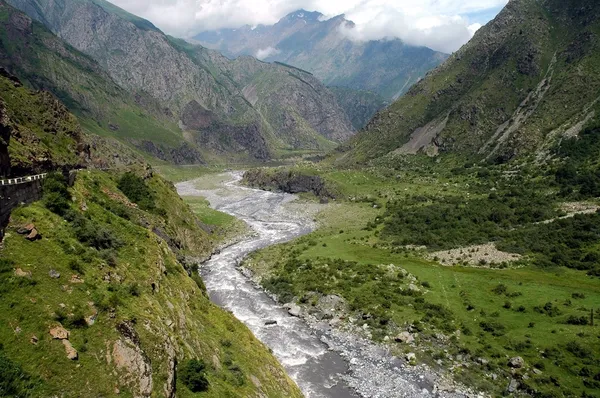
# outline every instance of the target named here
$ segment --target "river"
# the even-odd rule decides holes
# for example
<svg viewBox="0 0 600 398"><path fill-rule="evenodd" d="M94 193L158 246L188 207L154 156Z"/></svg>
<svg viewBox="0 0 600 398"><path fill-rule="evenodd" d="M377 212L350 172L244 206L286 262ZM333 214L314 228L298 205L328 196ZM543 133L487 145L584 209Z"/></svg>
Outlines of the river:
<svg viewBox="0 0 600 398"><path fill-rule="evenodd" d="M384 349L356 336L332 329L326 323L310 325L303 320L289 315L287 310L273 300L238 270L238 266L245 256L256 250L292 239L311 232L315 226L312 220L319 205L298 204L294 195L264 191L243 187L238 184L242 174L237 171L220 176L219 181L208 188L197 189L198 180L179 183L176 187L181 196L202 196L210 202L211 207L234 216L246 222L255 233L251 236L222 250L203 265L201 272L211 300L218 305L229 310L240 320L245 323L258 339L270 348L292 378L308 398L387 397L429 397L434 395L434 376L425 371L410 367Z"/></svg>

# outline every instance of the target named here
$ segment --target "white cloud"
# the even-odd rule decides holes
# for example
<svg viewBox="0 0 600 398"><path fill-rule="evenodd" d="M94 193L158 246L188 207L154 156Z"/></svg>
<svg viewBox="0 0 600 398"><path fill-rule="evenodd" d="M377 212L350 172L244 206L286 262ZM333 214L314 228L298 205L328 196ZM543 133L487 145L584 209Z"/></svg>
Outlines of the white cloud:
<svg viewBox="0 0 600 398"><path fill-rule="evenodd" d="M137 15L147 18L169 34L185 37L190 37L202 31L223 28L236 28L244 25L273 24L285 15L301 8L318 11L329 17L346 13L346 18L356 23L356 28L345 32L356 40L381 39L385 37L398 37L411 44L427 46L439 50L449 52L454 51L467 41L480 26L487 21L472 20L469 16L482 15L505 5L509 0L421 0L417 1L413 0L110 0L115 4Z"/></svg>
<svg viewBox="0 0 600 398"><path fill-rule="evenodd" d="M257 59L262 60L271 56L279 53L280 51L275 48L270 46L271 47L263 48L265 49L260 49L256 52L255 56Z"/></svg>

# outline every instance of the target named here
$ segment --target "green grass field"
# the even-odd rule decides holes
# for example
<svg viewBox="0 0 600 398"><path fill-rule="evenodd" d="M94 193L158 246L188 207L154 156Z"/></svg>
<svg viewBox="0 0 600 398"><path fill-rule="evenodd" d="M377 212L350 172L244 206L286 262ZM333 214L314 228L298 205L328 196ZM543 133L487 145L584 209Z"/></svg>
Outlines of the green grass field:
<svg viewBox="0 0 600 398"><path fill-rule="evenodd" d="M338 294L347 301L359 324L368 323L374 340L380 341L408 328L417 334L418 360L452 370L458 380L498 395L505 390L511 376L517 378L522 388L546 396L594 396L598 388L600 348L600 326L571 324L589 321L591 310L600 319L600 280L581 271L558 266L542 268L533 265L526 260L503 269L455 266L449 267L424 259L425 252L394 245L393 241L382 235L382 226L372 221L384 219L387 205L390 201L407 198L416 193L433 196L457 195L477 197L488 188L477 186L486 182L471 175L462 176L445 173L400 172L400 178L386 170L361 171L320 169L316 172L335 185L347 200L329 206L318 216L319 228L313 233L289 243L268 248L252 255L245 265L261 275L265 286L286 299L295 297L301 301L313 295ZM414 296L406 292L408 282L386 267L391 264L415 276L422 292ZM512 375L507 359L520 355L527 365ZM413 351L414 347L392 342L393 349L399 353ZM361 314L372 314L368 320L362 320Z"/></svg>

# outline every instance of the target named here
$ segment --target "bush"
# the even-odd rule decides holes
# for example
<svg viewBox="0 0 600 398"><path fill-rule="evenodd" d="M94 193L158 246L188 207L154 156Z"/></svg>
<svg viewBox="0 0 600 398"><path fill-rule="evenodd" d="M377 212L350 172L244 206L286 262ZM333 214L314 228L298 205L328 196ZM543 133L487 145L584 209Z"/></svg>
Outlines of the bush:
<svg viewBox="0 0 600 398"><path fill-rule="evenodd" d="M70 202L71 198L67 188L67 182L64 176L59 173L51 173L43 180L42 189L42 201L45 207L56 214L63 216L70 207Z"/></svg>
<svg viewBox="0 0 600 398"><path fill-rule="evenodd" d="M191 391L195 393L205 391L208 389L209 385L205 372L206 366L202 360L193 359L188 361L178 369L179 378L184 385Z"/></svg>
<svg viewBox="0 0 600 398"><path fill-rule="evenodd" d="M579 358L587 358L591 357L592 354L590 349L589 348L582 345L576 341L572 341L566 344L566 349L575 356Z"/></svg>
<svg viewBox="0 0 600 398"><path fill-rule="evenodd" d="M118 187L127 197L132 202L138 204L141 209L146 210L151 210L155 208L155 200L154 195L142 178L131 172L127 172L118 181Z"/></svg>
<svg viewBox="0 0 600 398"><path fill-rule="evenodd" d="M76 237L80 242L85 243L99 250L108 249L113 249L121 247L123 244L120 239L117 238L112 231L104 227L93 221L87 219L81 216L77 215L72 223Z"/></svg>
<svg viewBox="0 0 600 398"><path fill-rule="evenodd" d="M582 316L578 317L572 315L567 318L566 323L572 325L588 325L589 321L588 317L584 316Z"/></svg>
<svg viewBox="0 0 600 398"><path fill-rule="evenodd" d="M31 389L35 386L30 376L23 370L19 364L13 362L0 351L0 396L5 397L24 397L33 395Z"/></svg>

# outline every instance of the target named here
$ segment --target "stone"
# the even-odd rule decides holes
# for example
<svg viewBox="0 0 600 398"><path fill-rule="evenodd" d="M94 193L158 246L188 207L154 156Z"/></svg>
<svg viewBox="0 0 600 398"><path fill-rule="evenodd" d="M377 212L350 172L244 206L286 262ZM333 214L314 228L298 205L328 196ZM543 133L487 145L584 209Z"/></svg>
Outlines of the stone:
<svg viewBox="0 0 600 398"><path fill-rule="evenodd" d="M523 367L525 363L522 357L518 356L516 357L514 357L509 360L508 365L513 368L521 368Z"/></svg>
<svg viewBox="0 0 600 398"><path fill-rule="evenodd" d="M34 345L37 345L39 340L37 336L36 335L32 335L31 340L30 338L30 343Z"/></svg>
<svg viewBox="0 0 600 398"><path fill-rule="evenodd" d="M49 272L49 276L54 279L59 279L61 274L57 271L53 269L52 268Z"/></svg>
<svg viewBox="0 0 600 398"><path fill-rule="evenodd" d="M70 332L61 326L57 326L53 328L49 330L49 332L54 339L65 340L69 338L70 334Z"/></svg>
<svg viewBox="0 0 600 398"><path fill-rule="evenodd" d="M20 268L16 268L14 272L15 276L20 277L24 277L31 278L32 274L30 271L24 271L24 270Z"/></svg>
<svg viewBox="0 0 600 398"><path fill-rule="evenodd" d="M62 340L62 342L65 348L66 354L68 359L73 360L77 360L78 358L78 353L77 351L68 340L64 339L66 340Z"/></svg>
<svg viewBox="0 0 600 398"><path fill-rule="evenodd" d="M487 359L480 357L476 359L476 362L482 365L485 365L489 363L489 361Z"/></svg>
<svg viewBox="0 0 600 398"><path fill-rule="evenodd" d="M405 355L405 359L411 364L416 362L416 354L411 352L412 353L408 353Z"/></svg>
<svg viewBox="0 0 600 398"><path fill-rule="evenodd" d="M543 372L540 370L536 368L532 368L534 369L532 370L534 374L539 375L541 375Z"/></svg>
<svg viewBox="0 0 600 398"><path fill-rule="evenodd" d="M395 341L407 344L414 342L414 338L412 334L406 331L403 332L402 332L397 336L395 337Z"/></svg>
<svg viewBox="0 0 600 398"><path fill-rule="evenodd" d="M26 237L27 240L32 241L36 241L42 239L42 235L34 228Z"/></svg>
<svg viewBox="0 0 600 398"><path fill-rule="evenodd" d="M278 324L277 323L277 321L275 320L267 320L267 322L266 320L264 324L267 326L272 325Z"/></svg>
<svg viewBox="0 0 600 398"><path fill-rule="evenodd" d="M418 288L415 284L411 283L412 284L409 284L408 288L410 291L419 292L420 292L419 286Z"/></svg>
<svg viewBox="0 0 600 398"><path fill-rule="evenodd" d="M285 305L285 308L287 308L289 316L290 315L296 317L300 317L302 313L302 309L301 307L297 305L292 303L289 303Z"/></svg>
<svg viewBox="0 0 600 398"><path fill-rule="evenodd" d="M511 379L508 386L507 387L506 391L509 393L513 393L516 392L519 386L519 384L517 380L513 379Z"/></svg>
<svg viewBox="0 0 600 398"><path fill-rule="evenodd" d="M24 227L18 229L17 232L19 234L23 235L27 235L32 232L31 231L35 229L35 228L34 224L29 224Z"/></svg>
<svg viewBox="0 0 600 398"><path fill-rule="evenodd" d="M73 275L72 275L70 279L70 283L75 284L83 284L84 282L84 280L79 276L75 274Z"/></svg>

